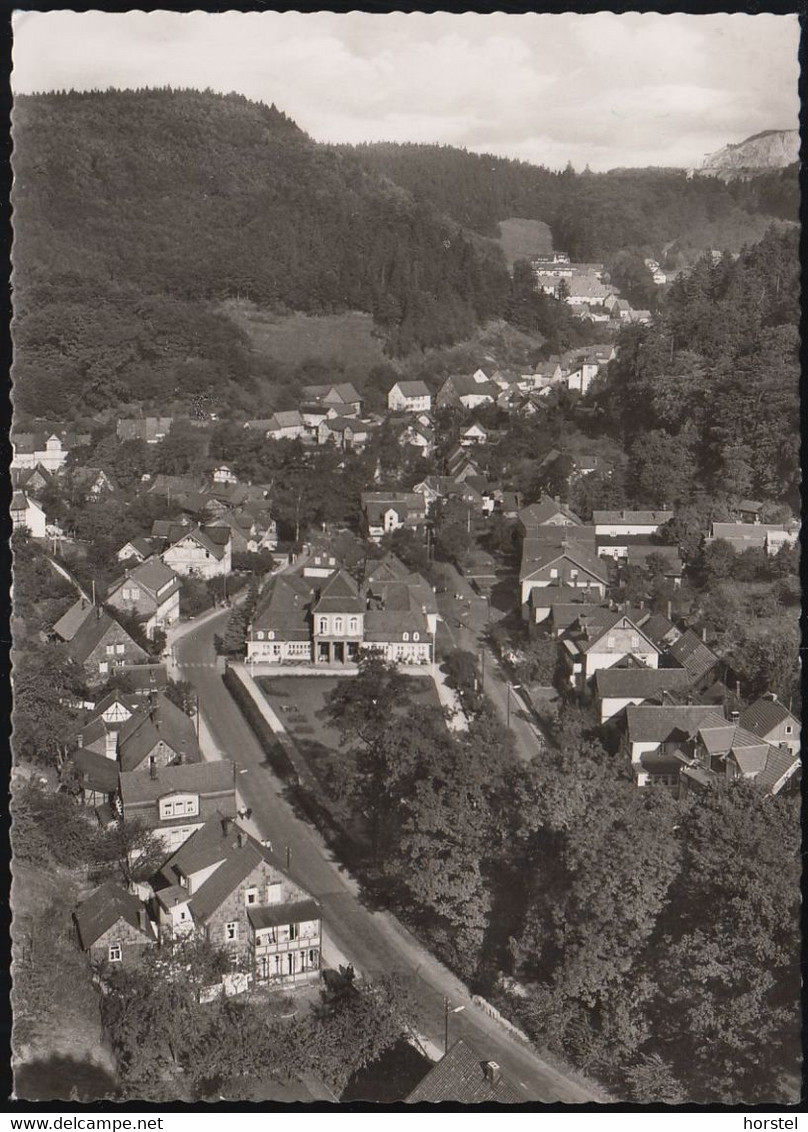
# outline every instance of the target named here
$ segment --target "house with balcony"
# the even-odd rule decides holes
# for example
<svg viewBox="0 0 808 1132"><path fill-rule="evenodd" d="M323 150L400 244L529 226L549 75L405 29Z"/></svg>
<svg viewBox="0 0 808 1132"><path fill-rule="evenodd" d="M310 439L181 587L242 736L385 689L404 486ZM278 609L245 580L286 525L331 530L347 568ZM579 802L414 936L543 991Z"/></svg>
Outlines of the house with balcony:
<svg viewBox="0 0 808 1132"><path fill-rule="evenodd" d="M159 767L153 764L148 775L137 771L121 772L118 781L118 796L123 822L135 823L147 829L160 838L168 852L173 852L208 821L218 817L235 819L237 815L235 767L230 759L211 762L185 763Z"/></svg>
<svg viewBox="0 0 808 1132"><path fill-rule="evenodd" d="M157 556L153 556L136 566L126 570L123 576L112 583L107 594L106 603L116 609L142 619L147 638L152 639L157 630L164 631L179 620L181 581L177 574Z"/></svg>
<svg viewBox="0 0 808 1132"><path fill-rule="evenodd" d="M254 839L232 819L222 816L209 820L179 847L161 870L162 884L156 889L154 901L160 935L168 938L199 932L213 945L228 951L234 967L250 972L257 981L271 985L290 985L318 980L321 965L322 917L320 906L307 892L291 880L272 849Z"/></svg>
<svg viewBox="0 0 808 1132"><path fill-rule="evenodd" d="M12 452L11 469L33 469L40 465L47 473L57 472L64 466L68 455L68 446L65 438L56 433L38 432L26 433L16 432L11 435Z"/></svg>

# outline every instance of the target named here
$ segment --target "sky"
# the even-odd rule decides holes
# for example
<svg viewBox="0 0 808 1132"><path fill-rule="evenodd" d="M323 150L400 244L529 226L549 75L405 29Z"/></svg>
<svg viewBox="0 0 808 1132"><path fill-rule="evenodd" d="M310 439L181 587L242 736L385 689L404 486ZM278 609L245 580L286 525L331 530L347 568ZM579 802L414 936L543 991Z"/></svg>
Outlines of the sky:
<svg viewBox="0 0 808 1132"><path fill-rule="evenodd" d="M316 140L325 142L402 141L444 143L560 168L570 160L578 170L651 165L697 167L707 153L766 129L798 128L798 21L796 15L527 14L523 15L318 13L26 12L15 12L12 87L18 94L45 90L169 86L239 92L252 99L275 104Z"/></svg>

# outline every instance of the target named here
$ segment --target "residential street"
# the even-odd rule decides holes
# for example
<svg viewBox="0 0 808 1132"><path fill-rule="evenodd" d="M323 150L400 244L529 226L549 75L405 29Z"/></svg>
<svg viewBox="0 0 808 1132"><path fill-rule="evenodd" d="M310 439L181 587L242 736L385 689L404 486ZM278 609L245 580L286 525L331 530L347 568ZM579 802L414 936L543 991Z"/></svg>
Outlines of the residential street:
<svg viewBox="0 0 808 1132"><path fill-rule="evenodd" d="M212 636L227 615L226 610L189 629L175 642L179 676L193 683L199 694L203 718L216 746L239 766L238 790L261 836L269 838L280 855L289 854L291 876L322 902L324 923L337 948L364 974L396 971L412 977L412 989L418 1006L417 1030L432 1046L442 1050L444 1025L444 994L449 997L452 1007L463 1006L463 1012L451 1015L451 1038L466 1037L484 1057L496 1060L529 1101L576 1104L608 1101L608 1096L552 1067L471 1002L467 989L387 913L369 911L363 904L357 884L333 857L317 832L305 821L296 816L282 794L282 786L268 768L261 747L213 667Z"/></svg>

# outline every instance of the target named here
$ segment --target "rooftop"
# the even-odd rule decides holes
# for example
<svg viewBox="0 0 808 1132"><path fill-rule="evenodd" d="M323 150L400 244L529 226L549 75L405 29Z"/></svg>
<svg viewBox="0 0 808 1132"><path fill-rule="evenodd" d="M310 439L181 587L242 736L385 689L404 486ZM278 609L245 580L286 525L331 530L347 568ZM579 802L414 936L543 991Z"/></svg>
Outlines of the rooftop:
<svg viewBox="0 0 808 1132"><path fill-rule="evenodd" d="M75 909L74 915L77 926L82 949L86 950L90 947L122 918L134 928L143 932L145 939L153 942L154 934L147 917L141 918L142 905L139 900L115 883L110 881L98 888Z"/></svg>
<svg viewBox="0 0 808 1132"><path fill-rule="evenodd" d="M419 1084L406 1099L407 1103L439 1103L449 1101L468 1105L489 1103L506 1104L519 1104L525 1100L503 1074L495 1062L482 1060L475 1051L461 1039L456 1042L440 1061L436 1063Z"/></svg>

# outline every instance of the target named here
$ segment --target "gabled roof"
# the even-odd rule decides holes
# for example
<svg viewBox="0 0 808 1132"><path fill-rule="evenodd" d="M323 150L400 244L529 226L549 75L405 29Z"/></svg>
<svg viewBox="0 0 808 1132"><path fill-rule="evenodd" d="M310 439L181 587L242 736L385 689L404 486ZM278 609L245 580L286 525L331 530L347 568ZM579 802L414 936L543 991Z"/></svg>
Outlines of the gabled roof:
<svg viewBox="0 0 808 1132"><path fill-rule="evenodd" d="M314 598L315 588L311 581L297 574L275 574L262 593L252 623L252 631L275 630L288 639L309 640L311 605Z"/></svg>
<svg viewBox="0 0 808 1132"><path fill-rule="evenodd" d="M73 752L72 759L82 788L106 794L113 794L118 784L118 763L113 759L109 759L95 751L82 747Z"/></svg>
<svg viewBox="0 0 808 1132"><path fill-rule="evenodd" d="M131 772L120 772L120 794L124 806L145 802L151 802L176 792L185 792L204 795L224 794L235 791L235 767L232 760L224 760L172 766L159 768L154 775Z"/></svg>
<svg viewBox="0 0 808 1132"><path fill-rule="evenodd" d="M160 557L153 556L126 572L126 574L112 583L108 592L109 597L124 586L131 580L143 589L154 599L155 603L164 601L170 596L181 588L181 583L179 578L171 568L166 565ZM164 592L159 592L165 588Z"/></svg>
<svg viewBox="0 0 808 1132"><path fill-rule="evenodd" d="M765 765L755 778L755 785L774 793L783 779L795 771L800 765L800 758L788 750L776 747L770 747L768 751Z"/></svg>
<svg viewBox="0 0 808 1132"><path fill-rule="evenodd" d="M423 381L416 380L414 381L398 381L392 388L397 388L403 396L411 398L417 398L432 395L428 387Z"/></svg>
<svg viewBox="0 0 808 1132"><path fill-rule="evenodd" d="M698 636L691 630L687 630L680 638L669 647L667 655L677 663L688 671L692 682L699 680L717 663L718 658Z"/></svg>
<svg viewBox="0 0 808 1132"><path fill-rule="evenodd" d="M606 569L589 545L567 538L556 542L547 542L536 540L525 540L520 571L520 580L528 579L540 571L549 568L553 563L565 558L581 568L605 585L609 582Z"/></svg>
<svg viewBox="0 0 808 1132"><path fill-rule="evenodd" d="M83 624L93 607L89 601L80 597L53 626L53 632L64 641L70 642Z"/></svg>
<svg viewBox="0 0 808 1132"><path fill-rule="evenodd" d="M88 615L73 636L69 643L69 652L71 656L77 663L82 664L86 661L96 647L112 629L117 630L117 635L122 635L130 645L129 652L145 657L146 653L116 621L100 608L91 606L88 610Z"/></svg>
<svg viewBox="0 0 808 1132"><path fill-rule="evenodd" d="M365 613L363 638L365 642L374 642L379 643L394 640L402 640L404 633L418 632L421 642L427 642L429 638L428 624L423 613L418 609L400 610L378 610L370 609Z"/></svg>
<svg viewBox="0 0 808 1132"><path fill-rule="evenodd" d="M663 640L671 631L677 627L662 614L652 614L643 626L643 630L646 635L657 644L661 644Z"/></svg>
<svg viewBox="0 0 808 1132"><path fill-rule="evenodd" d="M739 722L746 729L760 738L764 738L780 725L790 721L795 726L798 734L801 725L799 720L780 702L767 696L763 696L754 703L741 712Z"/></svg>
<svg viewBox="0 0 808 1132"><path fill-rule="evenodd" d="M146 916L141 924L142 904L136 896L132 895L115 883L110 881L98 888L74 910L74 915L82 949L86 950L90 947L121 919L125 921L143 934L145 940L151 942L156 937Z"/></svg>
<svg viewBox="0 0 808 1132"><path fill-rule="evenodd" d="M658 654L661 650L649 639L632 619L624 613L616 612L606 617L597 616L601 611L597 608L592 614L580 616L579 620L587 631L587 639L579 642L579 648L581 652L595 651L598 646L602 646L603 638L618 628L630 630L643 640Z"/></svg>
<svg viewBox="0 0 808 1132"><path fill-rule="evenodd" d="M193 725L189 717L161 693L155 693L148 704L124 722L119 731L118 752L121 771L133 771L139 766L160 740L184 762L200 762L201 756Z"/></svg>
<svg viewBox="0 0 808 1132"><path fill-rule="evenodd" d="M336 403L348 404L361 402L361 396L351 383L333 383L335 384L313 385L304 386L300 391L304 401L322 401L327 398Z"/></svg>
<svg viewBox="0 0 808 1132"><path fill-rule="evenodd" d="M407 1103L431 1103L452 1102L468 1105L489 1103L502 1104L520 1104L525 1100L507 1078L495 1070L485 1068L494 1064L481 1059L475 1051L462 1040L458 1040L446 1054L432 1068L406 1099Z"/></svg>
<svg viewBox="0 0 808 1132"><path fill-rule="evenodd" d="M301 428L303 424L302 416L298 410L277 411L268 422L263 422L267 427L266 431L271 431L279 429L294 428ZM252 422L256 424L259 422Z"/></svg>
<svg viewBox="0 0 808 1132"><path fill-rule="evenodd" d="M172 527L170 538L172 543L169 549L185 539L190 538L217 559L222 559L226 551L226 546L230 542L231 536L229 528L225 526L204 525L206 526L192 528L184 527L178 532Z"/></svg>
<svg viewBox="0 0 808 1132"><path fill-rule="evenodd" d="M560 515L570 524L574 526L580 526L583 522L570 508L546 495L542 495L541 499L536 503L528 505L519 511L518 518L526 529L535 526L548 525L555 516Z"/></svg>
<svg viewBox="0 0 808 1132"><path fill-rule="evenodd" d="M369 563L365 576L367 581L393 581L405 579L409 574L408 568L393 553L386 553L384 557L374 562Z"/></svg>
<svg viewBox="0 0 808 1132"><path fill-rule="evenodd" d="M678 733L690 736L695 735L701 724L713 717L726 724L726 720L716 712L716 708L710 705L647 706L629 705L626 710L628 736L630 742L649 742L662 743Z"/></svg>

